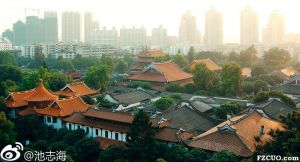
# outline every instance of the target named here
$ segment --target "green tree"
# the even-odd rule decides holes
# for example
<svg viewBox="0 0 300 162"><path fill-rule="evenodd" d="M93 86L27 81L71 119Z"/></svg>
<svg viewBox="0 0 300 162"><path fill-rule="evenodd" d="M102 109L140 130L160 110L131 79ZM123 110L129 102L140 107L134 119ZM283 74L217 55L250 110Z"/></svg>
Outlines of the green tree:
<svg viewBox="0 0 300 162"><path fill-rule="evenodd" d="M256 57L257 52L253 45L251 46L245 50L242 50L240 53L240 57L239 59L242 66L244 66L248 67L252 65L257 59L257 55Z"/></svg>
<svg viewBox="0 0 300 162"><path fill-rule="evenodd" d="M67 83L71 81L71 78L68 77L61 72L57 71L53 71L49 73L49 78L47 82L48 82L49 88L49 89L53 91L57 91L63 88Z"/></svg>
<svg viewBox="0 0 300 162"><path fill-rule="evenodd" d="M181 92L181 93L185 92L185 86L184 88L181 84L174 82L176 83L170 83L166 86L166 90L172 92Z"/></svg>
<svg viewBox="0 0 300 162"><path fill-rule="evenodd" d="M187 57L190 64L195 58L195 50L193 46L192 45L189 49L187 56Z"/></svg>
<svg viewBox="0 0 300 162"><path fill-rule="evenodd" d="M99 88L103 90L105 89L108 84L111 73L111 68L110 68L106 65L100 65L98 66L93 66L90 68L89 68L85 78L84 79L86 83L90 86L94 88Z"/></svg>
<svg viewBox="0 0 300 162"><path fill-rule="evenodd" d="M92 162L97 160L101 151L99 142L91 138L85 138L87 137L80 139L74 146L74 152L72 158L76 162L81 162L85 161Z"/></svg>
<svg viewBox="0 0 300 162"><path fill-rule="evenodd" d="M269 92L262 91L260 92L259 92L254 96L253 101L255 103L257 103L265 101L269 99Z"/></svg>
<svg viewBox="0 0 300 162"><path fill-rule="evenodd" d="M101 153L98 160L100 162L102 162L115 161L119 159L125 158L125 157L127 153L127 149L123 148L124 147L119 147L111 145L112 146L110 146L101 152Z"/></svg>
<svg viewBox="0 0 300 162"><path fill-rule="evenodd" d="M55 132L55 130L54 129L47 126L42 122L39 120L37 116L33 115L27 115L15 121L16 125L17 136L19 141L23 141L27 140L31 141L44 140L52 139L51 138Z"/></svg>
<svg viewBox="0 0 300 162"><path fill-rule="evenodd" d="M172 106L174 102L172 98L167 97L163 96L165 97L162 97L156 101L155 102L154 104L158 109L165 110Z"/></svg>
<svg viewBox="0 0 300 162"><path fill-rule="evenodd" d="M64 71L73 71L75 69L73 63L72 64L71 60L67 59L62 59L64 60L59 61L60 70L61 69Z"/></svg>
<svg viewBox="0 0 300 162"><path fill-rule="evenodd" d="M18 67L10 65L0 65L0 75L1 73L0 81L13 80L11 81L17 82L21 82L22 80L22 73L20 69Z"/></svg>
<svg viewBox="0 0 300 162"><path fill-rule="evenodd" d="M262 74L266 74L266 70L264 65L259 64L257 65L253 65L251 69L251 75L252 77L256 77L262 75Z"/></svg>
<svg viewBox="0 0 300 162"><path fill-rule="evenodd" d="M186 57L185 57L181 54L177 54L173 56L172 59L174 62L175 63L180 67L182 68L188 65L189 62Z"/></svg>
<svg viewBox="0 0 300 162"><path fill-rule="evenodd" d="M227 118L227 112L225 108L221 107L220 107L215 110L215 114L219 119L223 119L226 120Z"/></svg>
<svg viewBox="0 0 300 162"><path fill-rule="evenodd" d="M13 144L16 140L16 133L14 131L14 126L13 122L9 121L7 118L5 113L0 111L0 142L0 148L4 148L7 144Z"/></svg>
<svg viewBox="0 0 300 162"><path fill-rule="evenodd" d="M86 103L91 105L95 104L95 102L91 96L82 96L82 98Z"/></svg>
<svg viewBox="0 0 300 162"><path fill-rule="evenodd" d="M34 67L37 68L43 67L45 61L45 57L43 53L42 52L42 48L41 46L37 46L36 48L35 46L34 57Z"/></svg>
<svg viewBox="0 0 300 162"><path fill-rule="evenodd" d="M263 57L265 65L271 70L279 69L283 68L287 65L291 58L291 57L288 51L282 49L276 48L272 48L270 49L264 53L264 57Z"/></svg>
<svg viewBox="0 0 300 162"><path fill-rule="evenodd" d="M132 161L138 161L143 162L143 161L147 162L156 160L153 154L155 146L155 132L152 126L152 124L148 115L142 110L140 110L135 116L127 136L126 139L128 143L127 146L128 144L129 159Z"/></svg>
<svg viewBox="0 0 300 162"><path fill-rule="evenodd" d="M166 160L166 161L175 162L183 162L185 157L184 156L186 152L187 154L187 149L181 145L174 144L168 149L167 150L162 158Z"/></svg>
<svg viewBox="0 0 300 162"><path fill-rule="evenodd" d="M239 54L237 52L233 51L232 50L229 54L228 59L229 61L234 62L239 62Z"/></svg>
<svg viewBox="0 0 300 162"><path fill-rule="evenodd" d="M235 96L239 94L240 94L242 86L242 75L241 69L239 65L235 63L228 63L230 64L225 64L222 68L221 75L221 79L220 77L221 83L220 88L223 95L228 96Z"/></svg>
<svg viewBox="0 0 300 162"><path fill-rule="evenodd" d="M255 92L264 91L270 90L269 89L268 84L264 81L260 80L256 80L253 85L254 89Z"/></svg>
<svg viewBox="0 0 300 162"><path fill-rule="evenodd" d="M123 60L122 60L118 61L118 62L115 68L115 72L119 73L123 73L127 72L128 68L128 64Z"/></svg>
<svg viewBox="0 0 300 162"><path fill-rule="evenodd" d="M9 52L4 51L0 51L0 65L4 64L9 65L17 65L17 60L14 54L13 54Z"/></svg>
<svg viewBox="0 0 300 162"><path fill-rule="evenodd" d="M206 151L199 149L193 149L188 152L184 154L185 159L184 162L199 162L203 161L201 162L208 161L209 159L209 155Z"/></svg>
<svg viewBox="0 0 300 162"><path fill-rule="evenodd" d="M111 68L109 69L113 69L114 67L114 60L111 56L107 56L104 54L103 54L101 59L101 63L107 65L109 67Z"/></svg>
<svg viewBox="0 0 300 162"><path fill-rule="evenodd" d="M213 155L209 161L210 162L237 162L239 161L237 157L238 156L236 156L232 153L228 151L220 151L222 152L217 152L213 154Z"/></svg>
<svg viewBox="0 0 300 162"><path fill-rule="evenodd" d="M194 69L193 72L193 77L194 83L199 89L204 90L206 91L210 89L215 85L216 77L215 73L207 68L205 64L197 64Z"/></svg>
<svg viewBox="0 0 300 162"><path fill-rule="evenodd" d="M299 156L300 144L300 113L299 111L295 111L286 116L282 116L282 121L284 124L285 128L286 129L281 131L279 130L271 130L270 132L266 132L273 138L271 140L262 145L261 144L257 146L256 151L253 155L253 158L256 158L256 155L268 154L271 155L292 156Z"/></svg>

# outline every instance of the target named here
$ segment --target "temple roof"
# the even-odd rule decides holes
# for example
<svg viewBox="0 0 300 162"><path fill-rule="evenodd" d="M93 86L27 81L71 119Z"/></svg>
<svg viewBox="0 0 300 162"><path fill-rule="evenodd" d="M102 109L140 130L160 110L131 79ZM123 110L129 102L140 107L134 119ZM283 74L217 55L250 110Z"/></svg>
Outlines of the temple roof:
<svg viewBox="0 0 300 162"><path fill-rule="evenodd" d="M75 98L70 98L59 100L54 101L50 106L45 108L39 109L35 109L36 113L43 115L47 115L57 117L63 117L68 116L75 112L84 112L93 105L86 104L80 97L73 97Z"/></svg>
<svg viewBox="0 0 300 162"><path fill-rule="evenodd" d="M6 99L6 106L8 107L15 108L20 107L27 106L28 102L24 100L24 98L29 96L30 95L34 92L34 89L32 89L30 90L18 92L11 92Z"/></svg>
<svg viewBox="0 0 300 162"><path fill-rule="evenodd" d="M252 152L255 151L255 146L256 142L255 137L259 137L262 143L264 143L272 138L268 133L271 129L276 130L276 129L283 130L283 125L279 122L270 119L265 117L257 111L253 111L248 114L234 117L216 126L194 138L191 142L188 143L188 146L193 147L200 148L212 151L217 151L228 150L240 156L247 157L251 156ZM263 133L261 132L263 127Z"/></svg>
<svg viewBox="0 0 300 162"><path fill-rule="evenodd" d="M159 57L164 56L164 53L160 50L148 50L139 55L139 57Z"/></svg>
<svg viewBox="0 0 300 162"><path fill-rule="evenodd" d="M171 82L183 80L192 78L193 77L192 75L181 70L179 66L172 62L166 62L164 63L153 63L147 67L144 71L138 74L134 74L128 77L129 80L138 80L142 81L159 82Z"/></svg>
<svg viewBox="0 0 300 162"><path fill-rule="evenodd" d="M51 101L59 99L57 98L59 97L51 93L45 88L43 84L43 80L40 80L40 83L33 92L29 95L25 97L24 98L25 101L30 101L34 102L43 101Z"/></svg>
<svg viewBox="0 0 300 162"><path fill-rule="evenodd" d="M83 96L95 94L99 92L99 90L94 90L90 88L83 82L77 82L73 83L70 83L68 84L63 88L59 91L54 92L54 94L59 95L63 95L71 97L72 96Z"/></svg>
<svg viewBox="0 0 300 162"><path fill-rule="evenodd" d="M215 70L219 70L222 68L210 59L208 57L207 59L203 59L193 60L188 66L193 69L197 64L201 64L201 63L206 65L206 67L210 70L214 71Z"/></svg>

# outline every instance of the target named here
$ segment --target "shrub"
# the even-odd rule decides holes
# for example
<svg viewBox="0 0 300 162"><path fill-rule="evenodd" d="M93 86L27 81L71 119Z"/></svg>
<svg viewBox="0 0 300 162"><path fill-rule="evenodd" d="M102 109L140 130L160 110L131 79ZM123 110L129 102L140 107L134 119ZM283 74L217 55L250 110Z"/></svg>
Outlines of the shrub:
<svg viewBox="0 0 300 162"><path fill-rule="evenodd" d="M162 110L164 110L172 106L174 102L172 98L166 97L162 97L153 104L158 108Z"/></svg>

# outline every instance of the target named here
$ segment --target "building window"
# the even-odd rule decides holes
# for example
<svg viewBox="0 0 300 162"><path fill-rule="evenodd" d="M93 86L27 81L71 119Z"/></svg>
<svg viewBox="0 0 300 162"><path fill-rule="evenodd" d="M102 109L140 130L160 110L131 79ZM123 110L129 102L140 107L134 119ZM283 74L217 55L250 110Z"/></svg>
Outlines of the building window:
<svg viewBox="0 0 300 162"><path fill-rule="evenodd" d="M53 123L57 123L57 118L53 117Z"/></svg>
<svg viewBox="0 0 300 162"><path fill-rule="evenodd" d="M108 131L105 131L105 137L108 138Z"/></svg>
<svg viewBox="0 0 300 162"><path fill-rule="evenodd" d="M86 127L86 132L88 135L89 131L89 127Z"/></svg>
<svg viewBox="0 0 300 162"><path fill-rule="evenodd" d="M68 129L71 130L71 126L72 126L69 122L68 124Z"/></svg>
<svg viewBox="0 0 300 162"><path fill-rule="evenodd" d="M98 130L98 129L95 129L95 133L97 137L99 133Z"/></svg>
<svg viewBox="0 0 300 162"><path fill-rule="evenodd" d="M47 116L47 122L50 123L51 123L52 119L51 121L51 116Z"/></svg>
<svg viewBox="0 0 300 162"><path fill-rule="evenodd" d="M119 140L119 133L115 133L115 139L118 140Z"/></svg>
<svg viewBox="0 0 300 162"><path fill-rule="evenodd" d="M79 129L79 125L76 125L76 128Z"/></svg>

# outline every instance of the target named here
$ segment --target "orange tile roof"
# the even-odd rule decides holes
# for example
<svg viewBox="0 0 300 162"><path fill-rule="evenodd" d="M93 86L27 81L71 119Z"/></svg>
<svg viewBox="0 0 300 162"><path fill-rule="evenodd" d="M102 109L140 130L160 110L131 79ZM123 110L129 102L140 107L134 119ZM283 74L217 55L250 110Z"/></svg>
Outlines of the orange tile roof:
<svg viewBox="0 0 300 162"><path fill-rule="evenodd" d="M122 132L129 132L130 128L130 124L125 123L121 123L107 120L102 120L101 118L91 117L87 117L83 115L81 114L83 113L75 113L70 116L65 118L64 119L65 122L73 123L81 125L93 127L98 128L115 131Z"/></svg>
<svg viewBox="0 0 300 162"><path fill-rule="evenodd" d="M54 94L61 95L70 96L68 97L75 96L83 96L95 94L99 92L101 90L94 90L90 88L83 82L77 82L73 83L70 83L68 84L62 89L60 91L54 92Z"/></svg>
<svg viewBox="0 0 300 162"><path fill-rule="evenodd" d="M87 104L79 97L73 97L75 98L70 98L59 100L54 101L50 106L45 108L39 109L35 109L36 113L43 115L47 115L57 117L63 117L68 116L75 112L84 112L91 107L93 106L88 104Z"/></svg>
<svg viewBox="0 0 300 162"><path fill-rule="evenodd" d="M287 76L292 76L296 74L297 72L297 71L290 67L286 67L286 68L279 70Z"/></svg>
<svg viewBox="0 0 300 162"><path fill-rule="evenodd" d="M173 128L167 127L166 127L159 129L156 133L155 138L159 140L171 142L175 142L175 143L180 141L181 140L185 140L189 139L193 137L193 134L183 131Z"/></svg>
<svg viewBox="0 0 300 162"><path fill-rule="evenodd" d="M271 129L277 130L275 129L284 130L283 124L265 117L256 111L254 111L247 115L243 115L232 118L230 121L228 120L211 129L206 132L201 134L193 139L192 141L187 144L192 147L200 148L213 151L218 151L227 150L231 151L237 155L245 157L249 157L255 149L256 142L254 137L260 135L261 126L264 126L264 134L259 137L263 144L264 143L272 138L268 133ZM228 132L219 130L226 127L233 130L232 132Z"/></svg>
<svg viewBox="0 0 300 162"><path fill-rule="evenodd" d="M35 102L42 101L53 101L58 99L58 96L55 95L51 93L45 88L43 84L43 80L40 80L40 85L37 86L33 93L29 95L24 98L25 101L31 101Z"/></svg>
<svg viewBox="0 0 300 162"><path fill-rule="evenodd" d="M188 65L191 69L196 68L194 67L198 64L205 64L208 69L214 71L214 70L218 70L222 69L221 67L211 60L211 59L208 58L206 59L193 60L192 63L191 63Z"/></svg>
<svg viewBox="0 0 300 162"><path fill-rule="evenodd" d="M172 62L167 62L163 63L153 63L141 73L138 74L134 74L128 77L129 80L138 80L142 81L159 82L173 82L182 80L189 79L193 77L192 75L181 70L179 66Z"/></svg>
<svg viewBox="0 0 300 162"><path fill-rule="evenodd" d="M105 138L99 137L95 137L94 139L98 141L99 141L100 145L100 148L105 149L111 145L122 147L125 147L126 145L126 143L122 141L113 140Z"/></svg>
<svg viewBox="0 0 300 162"><path fill-rule="evenodd" d="M89 109L87 112L83 113L84 116L96 118L101 119L112 121L116 121L118 122L131 124L133 120L134 116L129 113L123 112L113 112L112 110L106 109L102 109L98 110L94 109Z"/></svg>
<svg viewBox="0 0 300 162"><path fill-rule="evenodd" d="M140 55L138 56L141 57L160 57L166 55L160 50L147 50L147 51L143 53Z"/></svg>
<svg viewBox="0 0 300 162"><path fill-rule="evenodd" d="M6 101L6 106L10 108L16 108L26 106L28 105L27 101L24 100L24 98L28 97L30 95L34 92L34 89L32 89L30 90L18 92L11 92L8 97L7 96L5 103Z"/></svg>
<svg viewBox="0 0 300 162"><path fill-rule="evenodd" d="M36 114L35 110L32 108L27 108L25 109L21 111L20 110L18 114L22 116L33 114Z"/></svg>
<svg viewBox="0 0 300 162"><path fill-rule="evenodd" d="M242 76L251 77L251 70L252 72L251 68L242 68Z"/></svg>

